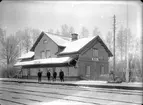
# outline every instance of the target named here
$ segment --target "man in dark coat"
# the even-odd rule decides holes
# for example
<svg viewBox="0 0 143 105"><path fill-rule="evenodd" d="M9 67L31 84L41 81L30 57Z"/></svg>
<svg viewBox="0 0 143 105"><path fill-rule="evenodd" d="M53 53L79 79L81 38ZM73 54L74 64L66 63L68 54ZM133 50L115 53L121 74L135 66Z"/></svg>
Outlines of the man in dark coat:
<svg viewBox="0 0 143 105"><path fill-rule="evenodd" d="M53 81L56 81L57 74L55 70L53 73Z"/></svg>
<svg viewBox="0 0 143 105"><path fill-rule="evenodd" d="M60 69L59 75L61 82L63 81L64 83L64 72L61 70Z"/></svg>
<svg viewBox="0 0 143 105"><path fill-rule="evenodd" d="M49 82L50 80L51 74L49 70L48 69L47 76Z"/></svg>
<svg viewBox="0 0 143 105"><path fill-rule="evenodd" d="M39 69L38 76L38 81L40 84L41 81L42 73Z"/></svg>

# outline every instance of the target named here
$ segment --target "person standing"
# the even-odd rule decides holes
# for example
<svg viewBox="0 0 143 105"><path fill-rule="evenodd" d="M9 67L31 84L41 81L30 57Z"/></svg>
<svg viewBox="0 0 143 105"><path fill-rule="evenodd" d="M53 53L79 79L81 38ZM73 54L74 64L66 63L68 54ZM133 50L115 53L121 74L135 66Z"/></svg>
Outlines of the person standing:
<svg viewBox="0 0 143 105"><path fill-rule="evenodd" d="M64 72L61 70L60 69L59 75L61 82L64 82Z"/></svg>
<svg viewBox="0 0 143 105"><path fill-rule="evenodd" d="M38 74L38 81L40 84L41 81L42 73L39 69Z"/></svg>
<svg viewBox="0 0 143 105"><path fill-rule="evenodd" d="M49 70L48 69L47 76L49 82L50 80L51 74Z"/></svg>
<svg viewBox="0 0 143 105"><path fill-rule="evenodd" d="M57 74L55 70L53 73L53 81L56 81Z"/></svg>

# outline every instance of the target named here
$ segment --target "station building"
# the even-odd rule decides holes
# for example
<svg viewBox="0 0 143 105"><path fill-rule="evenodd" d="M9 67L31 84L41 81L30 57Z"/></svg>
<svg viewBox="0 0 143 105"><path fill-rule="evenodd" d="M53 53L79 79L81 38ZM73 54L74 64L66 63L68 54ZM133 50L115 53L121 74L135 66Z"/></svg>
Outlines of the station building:
<svg viewBox="0 0 143 105"><path fill-rule="evenodd" d="M40 69L43 73L42 72L42 77L46 77L46 74L48 70L50 70L51 74L55 71L56 71L58 75L61 68L63 70L65 75L65 79L70 80L86 79L89 80L100 80L100 78L104 75L108 74L109 70L109 61L108 63L109 58L113 56L109 49L107 47L99 36L97 36L85 38L78 39L78 34L75 33L71 34L71 39L53 34L54 33L45 32L41 32L41 33L37 39L28 53L23 55L19 57L19 61L13 66L17 66L22 68L20 73L22 76L22 78L37 78L37 74L39 70Z"/></svg>

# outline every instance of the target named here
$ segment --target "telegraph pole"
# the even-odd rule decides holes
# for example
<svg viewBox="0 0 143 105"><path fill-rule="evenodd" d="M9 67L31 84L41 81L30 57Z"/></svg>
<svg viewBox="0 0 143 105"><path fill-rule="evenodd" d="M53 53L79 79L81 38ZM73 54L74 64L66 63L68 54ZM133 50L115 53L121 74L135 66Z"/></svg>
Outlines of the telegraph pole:
<svg viewBox="0 0 143 105"><path fill-rule="evenodd" d="M129 82L129 67L128 54L128 1L127 3L127 26L126 39L126 82Z"/></svg>
<svg viewBox="0 0 143 105"><path fill-rule="evenodd" d="M128 29L127 27L126 38L126 82L129 82L129 67L128 54Z"/></svg>
<svg viewBox="0 0 143 105"><path fill-rule="evenodd" d="M113 36L114 34L113 41L113 57L114 55L113 68L115 72L116 70L116 64L115 59L116 61L115 48L115 38L116 26L116 16L114 14L113 19Z"/></svg>

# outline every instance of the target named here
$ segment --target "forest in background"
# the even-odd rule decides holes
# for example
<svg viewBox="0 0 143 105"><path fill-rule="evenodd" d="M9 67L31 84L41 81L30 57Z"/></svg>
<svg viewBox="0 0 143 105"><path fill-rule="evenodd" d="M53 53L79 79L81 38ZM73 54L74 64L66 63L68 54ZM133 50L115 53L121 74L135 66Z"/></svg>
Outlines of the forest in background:
<svg viewBox="0 0 143 105"><path fill-rule="evenodd" d="M15 72L16 71L11 69L13 65L17 60L17 58L21 56L23 54L28 52L39 35L40 35L41 31L42 30L38 29L27 28L19 30L13 34L7 35L7 30L5 30L0 27L0 71L1 77L4 77L9 76L7 77L12 77ZM142 57L141 53L142 49L141 48L142 46L141 41L141 37L137 37L137 35L134 35L132 34L130 29L126 29L125 27L121 26L120 26L116 32L116 36L115 38L116 42L115 45L116 50L115 54L116 58L116 74L122 78L124 78L123 74L124 75L126 67L126 61L127 59L126 54L127 48L128 50L128 58L129 68L131 75L131 81L141 81L142 79L143 74L142 73ZM93 31L90 33L86 27L82 27L80 33L78 33L80 38L91 36L95 36L99 35L110 50L112 53L113 55L113 32L112 30L107 33L106 35L102 35L102 31L97 28L99 27L94 27ZM60 36L69 37L71 37L71 33L76 33L74 27L70 26L66 24L62 24L60 30L50 29L46 31L49 32L54 33ZM112 56L109 60L109 70L113 70L113 58ZM128 36L128 41L127 38L127 34ZM127 47L125 46L128 46L128 48Z"/></svg>

